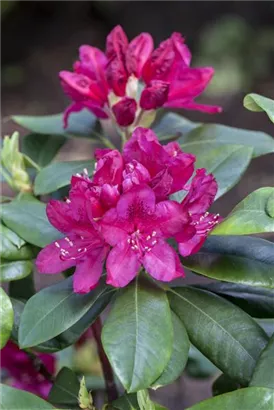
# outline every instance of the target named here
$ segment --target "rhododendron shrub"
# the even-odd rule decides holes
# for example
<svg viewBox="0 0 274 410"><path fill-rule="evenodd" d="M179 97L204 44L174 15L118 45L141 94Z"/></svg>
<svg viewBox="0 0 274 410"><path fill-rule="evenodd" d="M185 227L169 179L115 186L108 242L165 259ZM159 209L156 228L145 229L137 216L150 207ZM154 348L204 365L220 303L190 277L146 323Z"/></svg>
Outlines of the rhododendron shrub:
<svg viewBox="0 0 274 410"><path fill-rule="evenodd" d="M206 105L195 100L205 89L213 75L212 67L191 67L191 54L182 35L175 33L155 47L150 33L142 33L130 41L119 25L108 34L105 52L91 45L82 45L72 71L60 71L61 86L72 102L61 114L40 117L12 116L14 122L29 130L20 147L18 133L5 137L1 157L1 173L15 193L13 198L2 198L1 226L2 233L1 280L8 285L0 290L2 319L0 328L2 383L0 403L7 410L36 410L40 408L98 409L98 402L104 401L104 409L127 409L144 410L165 408L150 399L148 388L156 389L174 382L185 372L193 373L193 364L204 373L207 366L214 372L213 399L193 405L192 410L249 409L271 409L274 401L273 366L273 302L274 246L270 237L263 239L259 235L274 232L274 187L264 187L250 193L227 215L220 216L218 198L226 194L239 180L253 158L274 152L272 136L256 131L241 130L217 124L193 123L170 109L189 109L212 113L221 112L220 107ZM56 161L55 156L67 139L81 137L94 141L86 160ZM245 105L253 111L265 111L273 121L273 101L251 93L245 99ZM36 279L46 279L43 274L59 274L53 284L38 291ZM98 383L90 376L95 368L100 377L101 400L97 400Z"/></svg>

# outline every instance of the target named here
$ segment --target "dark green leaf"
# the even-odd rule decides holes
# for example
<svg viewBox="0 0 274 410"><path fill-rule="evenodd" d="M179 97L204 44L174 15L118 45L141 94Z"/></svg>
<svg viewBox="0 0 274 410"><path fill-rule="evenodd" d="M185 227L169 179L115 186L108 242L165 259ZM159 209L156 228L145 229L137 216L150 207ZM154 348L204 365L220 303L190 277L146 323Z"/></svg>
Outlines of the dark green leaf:
<svg viewBox="0 0 274 410"><path fill-rule="evenodd" d="M112 407L115 409L120 410L139 410L139 407L137 399L137 395L134 393L132 394L127 394L120 397L112 403Z"/></svg>
<svg viewBox="0 0 274 410"><path fill-rule="evenodd" d="M274 333L274 319L255 319L256 321L269 337L273 337L272 336Z"/></svg>
<svg viewBox="0 0 274 410"><path fill-rule="evenodd" d="M250 315L257 318L274 318L274 291L264 288L249 286L245 285L216 282L218 283L202 284L196 286L202 289L207 290L227 299L238 306Z"/></svg>
<svg viewBox="0 0 274 410"><path fill-rule="evenodd" d="M70 369L64 366L59 372L55 380L48 397L48 400L52 403L56 405L71 405L78 404L78 394L80 387L80 383L75 373Z"/></svg>
<svg viewBox="0 0 274 410"><path fill-rule="evenodd" d="M206 291L187 287L181 287L170 290L169 296L171 307L183 322L185 326L191 342L212 362L221 370L230 377L235 380L244 385L248 383L251 378L255 365L261 351L267 343L268 338L264 332L252 318L240 309L224 299L216 295Z"/></svg>
<svg viewBox="0 0 274 410"><path fill-rule="evenodd" d="M193 129L199 126L199 123L195 123L185 118L178 114L172 113L171 112L163 115L161 119L154 124L152 128L157 135L160 141L166 139L171 136L176 138L181 137Z"/></svg>
<svg viewBox="0 0 274 410"><path fill-rule="evenodd" d="M2 282L6 282L18 280L23 278L27 276L32 272L33 264L31 261L13 261L15 262L7 261L3 261L2 259L0 267L0 278Z"/></svg>
<svg viewBox="0 0 274 410"><path fill-rule="evenodd" d="M190 143L181 145L183 151L196 155L197 160L195 164L197 168L206 168L208 173L213 173L218 183L218 190L216 199L222 196L234 186L238 182L248 166L252 158L252 147L237 145L230 145L199 141L198 143Z"/></svg>
<svg viewBox="0 0 274 410"><path fill-rule="evenodd" d="M190 346L189 339L187 333L183 324L178 317L173 311L172 313L173 333L174 337L173 344L173 348L171 357L164 371L158 379L154 382L153 387L159 387L164 385L169 384L176 380L182 373L185 367L188 358L188 354Z"/></svg>
<svg viewBox="0 0 274 410"><path fill-rule="evenodd" d="M12 231L5 226L1 225L1 229L2 237L0 253L1 253L1 258L13 261L20 260L26 260L30 259L34 256L31 247L26 245L24 241L17 235Z"/></svg>
<svg viewBox="0 0 274 410"><path fill-rule="evenodd" d="M214 382L212 388L212 390L213 396L217 396L222 394L234 391L240 388L241 386L233 380L224 374L223 374L217 378Z"/></svg>
<svg viewBox="0 0 274 410"><path fill-rule="evenodd" d="M229 282L233 282L245 285L272 288L274 287L274 244L269 241L254 237L226 236L212 236L207 239L205 244L199 252L183 260L184 266L196 272L208 277L219 280Z"/></svg>
<svg viewBox="0 0 274 410"><path fill-rule="evenodd" d="M260 112L264 111L268 116L271 121L274 122L274 101L270 99L260 95L253 93L246 95L243 102L245 107L246 108L251 111Z"/></svg>
<svg viewBox="0 0 274 410"><path fill-rule="evenodd" d="M188 376L192 377L196 379L202 379L210 377L214 375L218 372L218 370L215 365L202 354L197 348L192 345L190 347L188 361L185 369Z"/></svg>
<svg viewBox="0 0 274 410"><path fill-rule="evenodd" d="M21 347L29 347L38 345L43 342L47 341L64 332L78 322L90 309L94 308L94 320L102 310L102 303L100 299L105 293L110 291L103 282L94 290L87 294L83 295L74 293L73 288L72 278L70 277L60 282L42 290L29 299L22 315L19 331L19 343Z"/></svg>
<svg viewBox="0 0 274 410"><path fill-rule="evenodd" d="M86 160L84 161L56 162L49 165L41 170L38 174L35 180L34 187L35 194L38 195L50 193L59 189L69 184L71 179L72 175L83 172L84 167L88 169L89 174L91 174L94 168L94 161L90 160Z"/></svg>
<svg viewBox="0 0 274 410"><path fill-rule="evenodd" d="M1 315L0 328L0 348L2 349L6 344L10 336L13 325L14 317L12 306L10 299L1 287L0 289L0 311Z"/></svg>
<svg viewBox="0 0 274 410"><path fill-rule="evenodd" d="M63 123L63 113L58 114L54 115L38 116L29 116L21 115L12 116L13 121L35 133L41 134L54 135L64 135L68 137L73 136L86 137L90 137L97 121L96 117L87 110L85 109L78 113L72 113L69 118L68 128L64 130Z"/></svg>
<svg viewBox="0 0 274 410"><path fill-rule="evenodd" d="M28 200L23 199L21 200L15 200L8 204L2 205L2 218L7 226L28 242L39 247L43 247L60 237L60 233L50 225L45 212L46 206L44 203L36 200Z"/></svg>
<svg viewBox="0 0 274 410"><path fill-rule="evenodd" d="M274 389L274 378L273 369L274 347L274 334L269 341L268 344L262 352L258 360L251 379L250 386L254 386L265 387Z"/></svg>
<svg viewBox="0 0 274 410"><path fill-rule="evenodd" d="M11 281L9 284L9 295L14 298L19 299L24 301L29 299L35 292L34 282L33 278L33 274L31 274L21 279L15 281Z"/></svg>
<svg viewBox="0 0 274 410"><path fill-rule="evenodd" d="M269 153L274 152L274 141L272 137L263 132L234 128L218 124L206 124L195 128L191 131L180 138L179 142L184 145L184 150L186 146L185 144L192 144L194 143L199 144L200 142L207 143L215 143L244 145L253 148L253 157L255 157Z"/></svg>
<svg viewBox="0 0 274 410"><path fill-rule="evenodd" d="M250 388L246 388L242 389L215 397L211 399L206 400L191 407L187 410L228 410L232 409L237 410L273 410L274 390L263 388L254 387Z"/></svg>
<svg viewBox="0 0 274 410"><path fill-rule="evenodd" d="M225 218L223 222L216 226L212 233L214 235L239 235L269 232L274 232L274 218L269 213L269 208L271 208L271 201L274 201L274 188L268 187L261 188L253 192L249 195L235 207L229 215Z"/></svg>
<svg viewBox="0 0 274 410"><path fill-rule="evenodd" d="M173 331L170 311L166 293L154 285L145 281L136 279L136 281L121 291L110 314L105 323L102 334L102 339L104 348L112 366L116 374L129 393L149 387L163 372L171 356L173 339Z"/></svg>
<svg viewBox="0 0 274 410"><path fill-rule="evenodd" d="M22 142L22 148L21 152L28 156L37 164L41 167L43 167L50 163L54 157L55 157L59 150L64 144L67 141L66 137L59 135L50 135L34 134L30 134L23 137Z"/></svg>
<svg viewBox="0 0 274 410"><path fill-rule="evenodd" d="M2 410L50 410L55 408L51 405L44 400L32 394L25 391L16 389L7 385L1 384L1 391L0 402Z"/></svg>

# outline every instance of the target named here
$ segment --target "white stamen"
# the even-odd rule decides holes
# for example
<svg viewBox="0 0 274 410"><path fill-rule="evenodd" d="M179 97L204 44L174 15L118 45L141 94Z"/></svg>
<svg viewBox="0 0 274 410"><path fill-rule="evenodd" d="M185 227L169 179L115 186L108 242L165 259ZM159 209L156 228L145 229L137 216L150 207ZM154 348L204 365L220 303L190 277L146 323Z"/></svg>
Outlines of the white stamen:
<svg viewBox="0 0 274 410"><path fill-rule="evenodd" d="M146 238L147 241L151 239L151 236L149 234Z"/></svg>
<svg viewBox="0 0 274 410"><path fill-rule="evenodd" d="M136 234L139 234L140 232L139 228L136 232Z"/></svg>
<svg viewBox="0 0 274 410"><path fill-rule="evenodd" d="M83 240L85 238L82 236L80 236L81 240Z"/></svg>
<svg viewBox="0 0 274 410"><path fill-rule="evenodd" d="M63 238L68 242L70 242L70 239L67 237Z"/></svg>
<svg viewBox="0 0 274 410"><path fill-rule="evenodd" d="M71 247L75 246L74 245L72 241L69 241L70 248Z"/></svg>
<svg viewBox="0 0 274 410"><path fill-rule="evenodd" d="M151 250L151 248L149 248L148 247L147 252L150 252Z"/></svg>
<svg viewBox="0 0 274 410"><path fill-rule="evenodd" d="M55 242L55 246L58 248L60 248L60 246L58 242Z"/></svg>
<svg viewBox="0 0 274 410"><path fill-rule="evenodd" d="M131 246L131 249L134 250L135 250L135 246Z"/></svg>
<svg viewBox="0 0 274 410"><path fill-rule="evenodd" d="M76 173L77 178L78 177L82 177L80 173Z"/></svg>
<svg viewBox="0 0 274 410"><path fill-rule="evenodd" d="M131 243L131 239L129 237L127 241L129 243Z"/></svg>
<svg viewBox="0 0 274 410"><path fill-rule="evenodd" d="M151 235L152 237L156 236L156 231L153 231Z"/></svg>
<svg viewBox="0 0 274 410"><path fill-rule="evenodd" d="M155 245L157 242L157 240L154 240L152 243L152 245Z"/></svg>
<svg viewBox="0 0 274 410"><path fill-rule="evenodd" d="M87 177L88 175L88 173L87 168L85 168L84 167L83 172Z"/></svg>
<svg viewBox="0 0 274 410"><path fill-rule="evenodd" d="M71 200L67 198L66 201L67 204L70 204L71 202Z"/></svg>

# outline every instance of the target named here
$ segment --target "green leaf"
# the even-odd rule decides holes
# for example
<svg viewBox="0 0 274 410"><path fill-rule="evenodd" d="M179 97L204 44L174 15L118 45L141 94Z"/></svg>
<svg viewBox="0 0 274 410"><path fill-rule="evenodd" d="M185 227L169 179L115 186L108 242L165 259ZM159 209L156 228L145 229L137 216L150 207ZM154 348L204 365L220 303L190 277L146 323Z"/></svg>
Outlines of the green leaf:
<svg viewBox="0 0 274 410"><path fill-rule="evenodd" d="M213 363L228 376L242 384L246 385L250 380L257 360L268 339L264 332L252 318L240 309L224 299L212 293L205 291L187 287L181 287L170 290L169 296L171 307L183 322L185 326L191 342Z"/></svg>
<svg viewBox="0 0 274 410"><path fill-rule="evenodd" d="M221 374L214 382L212 388L212 390L213 396L217 396L222 394L234 391L240 388L240 385L230 378L224 374Z"/></svg>
<svg viewBox="0 0 274 410"><path fill-rule="evenodd" d="M111 404L114 409L121 410L139 410L139 407L137 399L137 395L134 393L130 394L127 394L122 396L117 399Z"/></svg>
<svg viewBox="0 0 274 410"><path fill-rule="evenodd" d="M44 400L28 392L21 390L16 389L7 385L1 384L1 391L0 402L2 410L50 410L55 408L50 404Z"/></svg>
<svg viewBox="0 0 274 410"><path fill-rule="evenodd" d="M8 204L2 204L2 218L6 225L21 237L28 242L39 247L43 247L55 240L59 238L61 234L54 228L50 224L46 215L46 205L40 201L34 200L23 199L21 200L14 200Z"/></svg>
<svg viewBox="0 0 274 410"><path fill-rule="evenodd" d="M83 161L56 162L49 165L41 170L36 177L34 185L34 191L36 195L48 194L61 188L65 186L70 184L71 177L77 173L82 173L84 168L88 169L89 174L91 174L94 168L94 161L90 160Z"/></svg>
<svg viewBox="0 0 274 410"><path fill-rule="evenodd" d="M268 201L274 200L274 188L266 187L257 190L248 195L244 200L240 202L224 220L224 221L216 226L212 233L214 235L239 235L269 232L274 232L274 218L268 213L271 206Z"/></svg>
<svg viewBox="0 0 274 410"><path fill-rule="evenodd" d="M238 182L248 166L252 158L252 147L248 147L239 145L235 145L215 144L217 143L199 141L198 143L190 143L181 145L183 151L191 153L197 156L196 168L206 168L208 173L213 173L218 183L218 191L216 197L216 199L222 196L234 186Z"/></svg>
<svg viewBox="0 0 274 410"><path fill-rule="evenodd" d="M41 167L43 167L50 163L67 140L64 136L58 135L29 134L23 137L22 142L22 147L21 151L26 155L32 159L37 164Z"/></svg>
<svg viewBox="0 0 274 410"><path fill-rule="evenodd" d="M11 262L5 261L5 263L2 259L0 267L0 278L2 282L6 282L18 280L23 278L29 275L32 271L33 267L33 263L30 261L17 261Z"/></svg>
<svg viewBox="0 0 274 410"><path fill-rule="evenodd" d="M34 133L50 135L63 135L67 137L77 136L82 137L90 137L95 126L97 120L95 116L88 110L84 109L78 113L72 113L69 118L68 124L68 128L64 130L63 123L63 113L53 115L39 116L34 116L16 115L11 117L13 121L14 121L21 126L28 129Z"/></svg>
<svg viewBox="0 0 274 410"><path fill-rule="evenodd" d="M160 141L167 139L171 136L176 138L183 136L190 131L199 126L199 123L195 123L181 116L181 115L169 112L163 115L161 119L154 124L152 128L157 135Z"/></svg>
<svg viewBox="0 0 274 410"><path fill-rule="evenodd" d="M87 294L83 295L74 293L72 278L70 277L61 282L46 288L41 291L28 300L21 318L19 333L19 345L23 348L39 345L41 343L55 337L68 329L78 322L90 309L94 308L94 320L102 312L102 302L96 303L102 297L105 292L109 292L109 288L103 283L97 286L96 289Z"/></svg>
<svg viewBox="0 0 274 410"><path fill-rule="evenodd" d="M155 408L154 404L150 399L149 394L147 390L139 390L137 393L137 400L140 410L155 410Z"/></svg>
<svg viewBox="0 0 274 410"><path fill-rule="evenodd" d="M250 388L246 388L225 394L206 400L191 407L187 410L227 410L231 409L240 410L273 410L274 391L270 389L254 387Z"/></svg>
<svg viewBox="0 0 274 410"><path fill-rule="evenodd" d="M266 387L274 389L274 378L273 369L274 347L274 334L269 341L268 344L262 352L258 360L251 379L250 386Z"/></svg>
<svg viewBox="0 0 274 410"><path fill-rule="evenodd" d="M259 325L265 332L271 338L274 333L274 319L255 319L256 321Z"/></svg>
<svg viewBox="0 0 274 410"><path fill-rule="evenodd" d="M184 369L188 359L188 354L190 346L189 339L185 327L176 314L172 311L173 334L174 336L172 354L167 366L159 378L154 382L153 387L157 388L161 386L169 384L176 380L182 373Z"/></svg>
<svg viewBox="0 0 274 410"><path fill-rule="evenodd" d="M29 299L35 293L35 289L33 277L33 273L32 273L27 276L22 279L21 279L14 281L9 282L9 295L14 298L19 299L24 301Z"/></svg>
<svg viewBox="0 0 274 410"><path fill-rule="evenodd" d="M253 93L246 95L243 102L245 108L246 108L251 111L258 112L260 112L264 111L268 116L271 121L274 122L274 101L270 99L260 95Z"/></svg>
<svg viewBox="0 0 274 410"><path fill-rule="evenodd" d="M201 250L195 254L183 259L183 265L195 272L211 278L223 281L237 283L245 285L272 288L274 288L274 244L266 240L247 236L243 238L238 236L210 236L207 240Z"/></svg>
<svg viewBox="0 0 274 410"><path fill-rule="evenodd" d="M128 392L133 392L149 387L163 372L171 356L173 339L173 333L171 315L167 298L166 293L154 285L145 281L136 279L136 281L121 291L110 314L105 323L102 334L102 340L105 351L116 374Z"/></svg>
<svg viewBox="0 0 274 410"><path fill-rule="evenodd" d="M20 260L27 260L33 258L34 254L30 246L26 246L24 241L17 235L12 231L6 227L2 225L0 225L2 236L1 246L0 253L2 258L13 261Z"/></svg>
<svg viewBox="0 0 274 410"><path fill-rule="evenodd" d="M217 283L204 284L196 285L196 287L215 293L222 297L223 297L235 304L250 315L257 318L274 318L274 291L264 288L249 286L245 285L216 282Z"/></svg>
<svg viewBox="0 0 274 410"><path fill-rule="evenodd" d="M188 360L186 368L185 368L187 375L196 379L201 379L210 377L216 374L218 371L217 367L200 352L197 348L192 345L190 347Z"/></svg>
<svg viewBox="0 0 274 410"><path fill-rule="evenodd" d="M11 302L9 297L8 296L1 287L0 290L0 311L1 315L0 328L0 348L2 349L6 344L10 336L13 325L14 315Z"/></svg>
<svg viewBox="0 0 274 410"><path fill-rule="evenodd" d="M191 144L210 143L240 145L247 146L253 148L253 157L255 157L274 152L274 141L272 137L265 133L252 130L239 129L218 124L206 124L195 128L181 137L178 142L184 145L184 150L187 144Z"/></svg>
<svg viewBox="0 0 274 410"><path fill-rule="evenodd" d="M80 383L75 373L70 369L64 366L59 372L56 377L53 385L50 391L48 398L50 402L56 405L73 405L78 404L78 394L80 387Z"/></svg>

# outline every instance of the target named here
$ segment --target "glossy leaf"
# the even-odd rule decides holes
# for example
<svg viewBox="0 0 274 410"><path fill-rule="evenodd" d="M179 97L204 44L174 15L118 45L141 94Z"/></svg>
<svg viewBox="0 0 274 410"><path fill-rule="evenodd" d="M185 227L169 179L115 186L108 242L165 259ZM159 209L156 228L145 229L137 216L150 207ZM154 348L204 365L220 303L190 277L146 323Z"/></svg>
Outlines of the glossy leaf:
<svg viewBox="0 0 274 410"><path fill-rule="evenodd" d="M216 143L198 141L198 143L190 143L181 145L182 150L196 155L197 160L195 164L197 168L206 168L208 173L213 173L218 183L218 191L216 197L216 199L223 195L233 187L238 182L248 166L252 158L252 147L237 145L216 144Z"/></svg>
<svg viewBox="0 0 274 410"><path fill-rule="evenodd" d="M172 311L173 336L174 334L173 344L173 348L171 357L164 371L158 379L154 382L153 387L157 388L161 386L169 384L176 380L182 373L184 369L188 359L188 355L190 344L188 336L185 328L183 324L176 314Z"/></svg>
<svg viewBox="0 0 274 410"><path fill-rule="evenodd" d="M110 314L105 323L102 334L102 340L105 351L116 374L128 392L134 392L148 387L161 375L169 361L172 352L173 334L171 315L167 298L166 293L154 285L145 281L136 279L136 281L121 291L115 302L114 306Z"/></svg>
<svg viewBox="0 0 274 410"><path fill-rule="evenodd" d="M240 388L241 386L236 382L224 374L221 374L214 382L212 386L212 390L213 396L217 396L222 394L234 391Z"/></svg>
<svg viewBox="0 0 274 410"><path fill-rule="evenodd" d="M268 339L264 332L252 318L240 309L229 302L212 293L198 289L186 287L174 288L169 292L169 296L171 307L183 322L185 326L191 342L213 363L226 374L245 386L251 378L252 374L261 351L267 343Z"/></svg>
<svg viewBox="0 0 274 410"><path fill-rule="evenodd" d="M3 235L15 246L19 249L21 249L22 246L26 244L27 243L14 232L3 225L1 223L1 226L0 224L2 236Z"/></svg>
<svg viewBox="0 0 274 410"><path fill-rule="evenodd" d="M13 325L14 316L11 302L9 297L1 287L0 290L0 311L1 315L0 328L0 348L2 349L6 344L10 336Z"/></svg>
<svg viewBox="0 0 274 410"><path fill-rule="evenodd" d="M2 237L0 250L1 258L13 261L20 260L27 260L32 258L33 254L32 250L30 246L25 245L25 241L22 240L17 234L6 227L2 225L0 225Z"/></svg>
<svg viewBox="0 0 274 410"><path fill-rule="evenodd" d="M197 287L217 294L222 297L223 297L235 304L250 315L257 318L274 318L274 290L270 290L265 288L256 287L238 284L225 283L219 282L207 284L196 285Z"/></svg>
<svg viewBox="0 0 274 410"><path fill-rule="evenodd" d="M38 166L43 167L50 163L67 140L64 136L57 135L28 134L22 138L22 147L21 152L23 153L33 160Z"/></svg>
<svg viewBox="0 0 274 410"><path fill-rule="evenodd" d="M268 187L261 188L253 192L249 195L235 207L229 215L225 218L223 222L216 226L212 233L214 235L239 235L269 232L274 232L274 217L269 214L269 208L274 207L274 188Z"/></svg>
<svg viewBox="0 0 274 410"><path fill-rule="evenodd" d="M56 405L78 405L78 394L80 387L80 383L75 373L70 369L64 366L59 372L56 377L53 385L49 394L48 399L50 402Z"/></svg>
<svg viewBox="0 0 274 410"><path fill-rule="evenodd" d="M184 266L198 273L211 278L223 281L237 283L245 285L272 288L274 288L274 244L266 240L247 236L243 238L239 236L210 236L207 240L199 252L184 259L183 262Z"/></svg>
<svg viewBox="0 0 274 410"><path fill-rule="evenodd" d="M87 294L83 295L74 293L73 288L72 278L70 277L61 282L46 288L41 291L28 300L21 318L19 333L19 345L23 348L39 345L41 343L55 337L70 328L82 318L90 309L94 309L94 320L102 312L102 297L104 293L109 291L105 284L98 285L96 289ZM103 303L103 308L106 306Z"/></svg>
<svg viewBox="0 0 274 410"><path fill-rule="evenodd" d="M260 156L269 153L274 152L274 141L271 136L263 132L251 130L240 129L218 124L204 124L183 135L179 140L180 144L184 144L184 149L187 144L213 143L221 144L244 145L253 148L253 157Z"/></svg>
<svg viewBox="0 0 274 410"><path fill-rule="evenodd" d="M269 341L268 344L262 352L258 360L251 379L250 386L254 386L265 387L274 389L274 378L273 369L274 347L274 334Z"/></svg>
<svg viewBox="0 0 274 410"><path fill-rule="evenodd" d="M30 261L13 261L15 262L9 261L3 261L2 259L0 267L0 278L2 282L6 282L18 280L23 278L29 275L32 271L33 267L33 263Z"/></svg>
<svg viewBox="0 0 274 410"><path fill-rule="evenodd" d="M69 119L68 124L68 128L64 130L63 123L63 113L51 115L41 116L36 116L16 115L11 117L13 121L14 121L21 126L28 129L34 133L50 135L64 135L68 137L74 136L85 137L90 137L97 121L96 117L87 110L83 110L78 113L72 113Z"/></svg>
<svg viewBox="0 0 274 410"><path fill-rule="evenodd" d="M40 201L28 199L18 200L16 199L10 203L2 205L2 218L6 225L21 237L28 242L39 247L43 247L57 239L62 235L54 228L50 224L47 218L45 208L46 210L46 205Z"/></svg>
<svg viewBox="0 0 274 410"><path fill-rule="evenodd" d="M191 407L187 410L229 410L233 409L238 410L273 410L274 390L263 388L254 387L250 387L231 392L206 400Z"/></svg>
<svg viewBox="0 0 274 410"><path fill-rule="evenodd" d="M120 397L114 401L111 404L114 409L119 410L139 410L139 407L137 399L137 395L134 393L130 394L126 394Z"/></svg>
<svg viewBox="0 0 274 410"><path fill-rule="evenodd" d="M152 129L157 135L160 141L172 138L176 139L183 136L187 133L200 125L199 123L195 123L180 115L175 113L170 112L165 114L153 125Z"/></svg>
<svg viewBox="0 0 274 410"><path fill-rule="evenodd" d="M6 410L51 410L55 408L50 404L44 400L35 395L25 391L21 390L2 384L1 385L1 392L0 401L1 409Z"/></svg>
<svg viewBox="0 0 274 410"><path fill-rule="evenodd" d="M77 173L82 173L84 168L88 169L90 175L94 169L94 161L90 160L86 160L84 161L55 162L42 169L38 174L35 180L34 187L35 194L38 195L47 194L57 190L65 186L70 184L71 177Z"/></svg>
<svg viewBox="0 0 274 410"><path fill-rule="evenodd" d="M255 319L256 321L269 337L271 337L274 333L274 319Z"/></svg>
<svg viewBox="0 0 274 410"><path fill-rule="evenodd" d="M274 122L274 102L273 100L257 94L253 93L246 95L243 102L245 107L246 108L251 111L257 112L261 112L264 111L268 116L271 121Z"/></svg>

